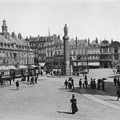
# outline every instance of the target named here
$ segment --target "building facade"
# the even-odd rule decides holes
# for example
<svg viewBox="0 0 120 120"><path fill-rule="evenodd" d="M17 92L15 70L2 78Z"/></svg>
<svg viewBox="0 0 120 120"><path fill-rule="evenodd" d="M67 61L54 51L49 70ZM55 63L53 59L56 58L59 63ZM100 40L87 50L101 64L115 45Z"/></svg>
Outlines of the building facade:
<svg viewBox="0 0 120 120"><path fill-rule="evenodd" d="M104 40L100 43L99 47L100 45L100 64L101 68L108 68L112 67L112 54L110 48L110 44L108 40Z"/></svg>
<svg viewBox="0 0 120 120"><path fill-rule="evenodd" d="M10 34L7 29L6 21L4 20L3 19L2 32L1 34L0 32L0 65L8 65L6 66L12 65L16 66L25 65L30 65L34 64L34 53L32 49L31 50L30 45L28 41L25 40L27 39L23 39L20 33L17 35L13 32Z"/></svg>

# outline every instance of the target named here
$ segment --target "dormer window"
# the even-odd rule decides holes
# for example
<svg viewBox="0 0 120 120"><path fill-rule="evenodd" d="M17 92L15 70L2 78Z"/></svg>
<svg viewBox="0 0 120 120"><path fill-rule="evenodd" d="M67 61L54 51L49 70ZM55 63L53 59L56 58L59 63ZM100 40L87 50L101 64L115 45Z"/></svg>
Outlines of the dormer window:
<svg viewBox="0 0 120 120"><path fill-rule="evenodd" d="M3 47L3 43L1 43L2 48Z"/></svg>

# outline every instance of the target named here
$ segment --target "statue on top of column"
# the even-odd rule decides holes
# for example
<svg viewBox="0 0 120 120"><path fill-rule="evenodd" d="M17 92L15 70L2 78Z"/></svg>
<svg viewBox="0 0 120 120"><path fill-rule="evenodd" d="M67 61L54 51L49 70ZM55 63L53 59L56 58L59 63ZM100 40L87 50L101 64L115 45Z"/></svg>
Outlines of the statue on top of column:
<svg viewBox="0 0 120 120"><path fill-rule="evenodd" d="M64 29L64 35L67 36L68 32L68 28L66 23Z"/></svg>

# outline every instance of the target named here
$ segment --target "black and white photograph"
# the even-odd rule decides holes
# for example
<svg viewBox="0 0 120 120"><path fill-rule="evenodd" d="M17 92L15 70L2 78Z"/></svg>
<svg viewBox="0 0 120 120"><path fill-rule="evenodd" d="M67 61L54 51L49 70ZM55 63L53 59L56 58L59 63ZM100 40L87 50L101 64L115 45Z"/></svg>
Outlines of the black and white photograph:
<svg viewBox="0 0 120 120"><path fill-rule="evenodd" d="M0 120L120 120L120 0L0 0Z"/></svg>

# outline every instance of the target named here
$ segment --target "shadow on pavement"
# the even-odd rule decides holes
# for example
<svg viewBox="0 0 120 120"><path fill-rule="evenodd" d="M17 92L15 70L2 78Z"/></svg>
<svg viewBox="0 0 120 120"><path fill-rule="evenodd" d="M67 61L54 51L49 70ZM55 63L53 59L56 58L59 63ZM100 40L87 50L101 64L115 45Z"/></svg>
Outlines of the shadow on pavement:
<svg viewBox="0 0 120 120"><path fill-rule="evenodd" d="M12 90L17 91L17 89L15 88L13 89L9 89Z"/></svg>
<svg viewBox="0 0 120 120"><path fill-rule="evenodd" d="M107 101L117 101L117 98L116 100L114 99L107 99Z"/></svg>
<svg viewBox="0 0 120 120"><path fill-rule="evenodd" d="M59 113L70 114L72 114L72 112L68 112L62 111L56 111Z"/></svg>
<svg viewBox="0 0 120 120"><path fill-rule="evenodd" d="M107 96L105 95L110 96L117 96L116 92L117 92L116 86L115 86L113 82L105 82L105 90L98 90L97 88L95 89L91 89L90 87L86 89L84 88L80 89L79 87L75 87L75 89L69 89L66 91L71 92L75 92L81 94L85 94L98 95L103 95Z"/></svg>

